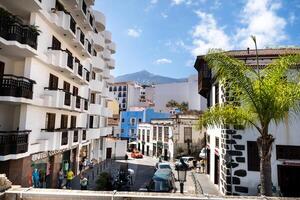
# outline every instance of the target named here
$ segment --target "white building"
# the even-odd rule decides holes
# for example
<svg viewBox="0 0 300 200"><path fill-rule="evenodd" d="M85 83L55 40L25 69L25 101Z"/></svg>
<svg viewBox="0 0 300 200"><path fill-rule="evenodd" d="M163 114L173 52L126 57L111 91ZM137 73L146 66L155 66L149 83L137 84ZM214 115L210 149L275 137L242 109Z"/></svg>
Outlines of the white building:
<svg viewBox="0 0 300 200"><path fill-rule="evenodd" d="M160 84L154 85L153 92L149 89L147 90L153 93L153 101L155 105L154 106L155 111L162 112L169 112L171 108L167 108L166 105L170 100L174 100L179 103L186 102L188 103L189 110L203 110L204 108L205 107L200 104L201 97L197 92L198 80L197 75L193 75L193 76L188 77L187 81L183 82L175 83ZM205 100L206 99L202 98L203 105L205 105Z"/></svg>
<svg viewBox="0 0 300 200"><path fill-rule="evenodd" d="M259 135L256 129L244 129L241 127L231 127L212 127L207 130L207 145L208 149L207 160L207 171L211 181L215 183L223 194L229 194L231 193L243 195L257 195L257 188L260 183L260 163L256 141ZM271 160L272 168L272 182L278 191L280 188L282 194L288 196L300 196L299 187L296 185L300 178L300 141L299 132L300 124L297 118L290 116L288 119L276 126L272 124L269 131L275 139L272 148L272 156ZM199 74L199 93L208 99L208 106L213 106L220 103L226 102L230 97L225 86L216 82L212 82L213 78L210 71L204 61L202 56L198 56L195 66ZM258 51L260 65L264 66L279 56L294 53L300 53L300 49L263 49ZM245 61L247 65L256 67L255 50L245 50L229 51L228 54L238 59ZM231 156L232 165L226 164L225 157L226 154Z"/></svg>
<svg viewBox="0 0 300 200"><path fill-rule="evenodd" d="M103 14L90 8L95 0L28 0L24 1L14 0L2 0L0 4L1 9L0 20L0 129L0 173L6 173L12 182L24 186L30 186L32 169L37 168L44 172L47 177L47 187L55 187L57 183L57 173L60 168L66 169L70 166L75 173L79 173L78 166L79 161L85 158L97 160L101 160L100 143L100 137L111 134L111 128L106 125L107 117L111 116L111 112L107 107L107 103L112 97L109 92L108 85L112 80L110 70L115 68L115 62L111 55L115 53L116 47L111 38L111 33L105 29L105 18Z"/></svg>
<svg viewBox="0 0 300 200"><path fill-rule="evenodd" d="M196 125L199 118L199 115L189 115L179 114L167 119L154 119L149 123L138 123L138 134L137 147L139 151L143 154L149 156L153 156L157 157L161 156L167 159L172 160L181 155L191 155L198 156L201 149L204 145L204 133L202 130L198 130L195 125Z"/></svg>

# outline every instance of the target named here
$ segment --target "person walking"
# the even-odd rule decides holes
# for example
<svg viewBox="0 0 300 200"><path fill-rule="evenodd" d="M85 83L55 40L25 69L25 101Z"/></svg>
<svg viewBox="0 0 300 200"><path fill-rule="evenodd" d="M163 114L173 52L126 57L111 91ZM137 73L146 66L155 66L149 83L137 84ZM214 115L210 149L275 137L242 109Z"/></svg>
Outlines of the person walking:
<svg viewBox="0 0 300 200"><path fill-rule="evenodd" d="M82 174L80 178L80 182L81 190L87 190L88 183L88 179Z"/></svg>
<svg viewBox="0 0 300 200"><path fill-rule="evenodd" d="M62 168L61 167L58 173L58 188L61 189L62 189L62 186L64 178L64 173Z"/></svg>
<svg viewBox="0 0 300 200"><path fill-rule="evenodd" d="M32 180L34 188L39 188L40 177L39 172L37 168L35 168L32 173Z"/></svg>
<svg viewBox="0 0 300 200"><path fill-rule="evenodd" d="M66 185L67 189L72 189L72 183L71 183L74 177L74 174L72 170L71 169L70 167L67 173L67 181Z"/></svg>

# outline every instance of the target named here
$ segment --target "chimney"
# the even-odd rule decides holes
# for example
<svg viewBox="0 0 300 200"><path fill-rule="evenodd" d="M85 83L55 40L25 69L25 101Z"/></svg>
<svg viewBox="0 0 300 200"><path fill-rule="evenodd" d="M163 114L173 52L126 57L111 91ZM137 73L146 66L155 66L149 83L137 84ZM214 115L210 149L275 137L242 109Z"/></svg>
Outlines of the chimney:
<svg viewBox="0 0 300 200"><path fill-rule="evenodd" d="M250 48L248 46L247 51L248 55L250 52Z"/></svg>

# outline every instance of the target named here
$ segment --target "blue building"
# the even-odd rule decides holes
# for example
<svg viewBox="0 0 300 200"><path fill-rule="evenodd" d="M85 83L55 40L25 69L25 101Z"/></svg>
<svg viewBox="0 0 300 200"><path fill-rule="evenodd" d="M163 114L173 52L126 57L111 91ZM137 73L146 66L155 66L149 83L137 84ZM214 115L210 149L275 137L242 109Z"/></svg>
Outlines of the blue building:
<svg viewBox="0 0 300 200"><path fill-rule="evenodd" d="M121 112L121 118L120 116L121 124L121 137L122 139L126 139L131 141L135 141L137 136L137 129L138 123L150 123L151 119L156 119L169 118L171 114L167 113L156 112L152 109L148 108L142 111L125 111Z"/></svg>

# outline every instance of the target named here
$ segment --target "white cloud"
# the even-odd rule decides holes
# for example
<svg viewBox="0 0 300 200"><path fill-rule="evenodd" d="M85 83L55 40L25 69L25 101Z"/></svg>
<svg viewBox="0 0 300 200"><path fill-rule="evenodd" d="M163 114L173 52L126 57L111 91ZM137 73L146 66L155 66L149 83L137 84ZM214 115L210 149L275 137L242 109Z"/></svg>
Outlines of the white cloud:
<svg viewBox="0 0 300 200"><path fill-rule="evenodd" d="M140 29L136 29L132 28L127 30L127 35L135 38L140 37L140 36L142 32L142 30Z"/></svg>
<svg viewBox="0 0 300 200"><path fill-rule="evenodd" d="M296 17L294 12L291 12L289 15L289 16L288 20L291 25L295 24L294 23L297 19L297 17Z"/></svg>
<svg viewBox="0 0 300 200"><path fill-rule="evenodd" d="M192 54L195 56L202 54L206 54L209 49L214 48L228 49L232 48L231 44L230 43L230 38L224 31L222 27L219 27L213 15L200 11L196 11L197 15L200 19L199 23L194 27L192 31L193 43L194 47L192 50Z"/></svg>
<svg viewBox="0 0 300 200"><path fill-rule="evenodd" d="M162 12L161 15L163 18L167 18L168 16L166 13Z"/></svg>
<svg viewBox="0 0 300 200"><path fill-rule="evenodd" d="M248 47L254 48L254 44L250 37L252 35L256 36L259 48L277 45L288 37L285 32L286 20L278 15L277 12L281 7L280 1L276 0L272 2L269 0L247 0L240 13L240 26L233 29L231 34L227 34L224 29L224 27L219 26L216 20L212 14L199 11L195 11L200 20L196 26L191 31L194 46L191 51L192 55L197 56L197 55L206 54L208 49L215 48L220 48L224 50L235 49L244 49ZM290 23L295 20L291 14L290 19Z"/></svg>
<svg viewBox="0 0 300 200"><path fill-rule="evenodd" d="M248 48L246 47L254 48L253 43L249 35L255 35L258 43L258 47L262 48L268 46L277 45L282 41L287 38L284 29L286 25L286 20L278 15L276 11L281 8L281 4L279 1L273 2L270 0L248 0L241 13L241 22L245 27L236 29L236 33L235 42L239 48Z"/></svg>
<svg viewBox="0 0 300 200"><path fill-rule="evenodd" d="M205 0L171 0L171 5L179 5L184 4L188 6L191 5L199 5L199 3L203 3L207 1Z"/></svg>
<svg viewBox="0 0 300 200"><path fill-rule="evenodd" d="M159 1L157 0L151 0L150 2L151 4L155 4Z"/></svg>
<svg viewBox="0 0 300 200"><path fill-rule="evenodd" d="M160 58L162 59L158 59L153 63L158 64L171 64L172 62L172 60L165 58Z"/></svg>

